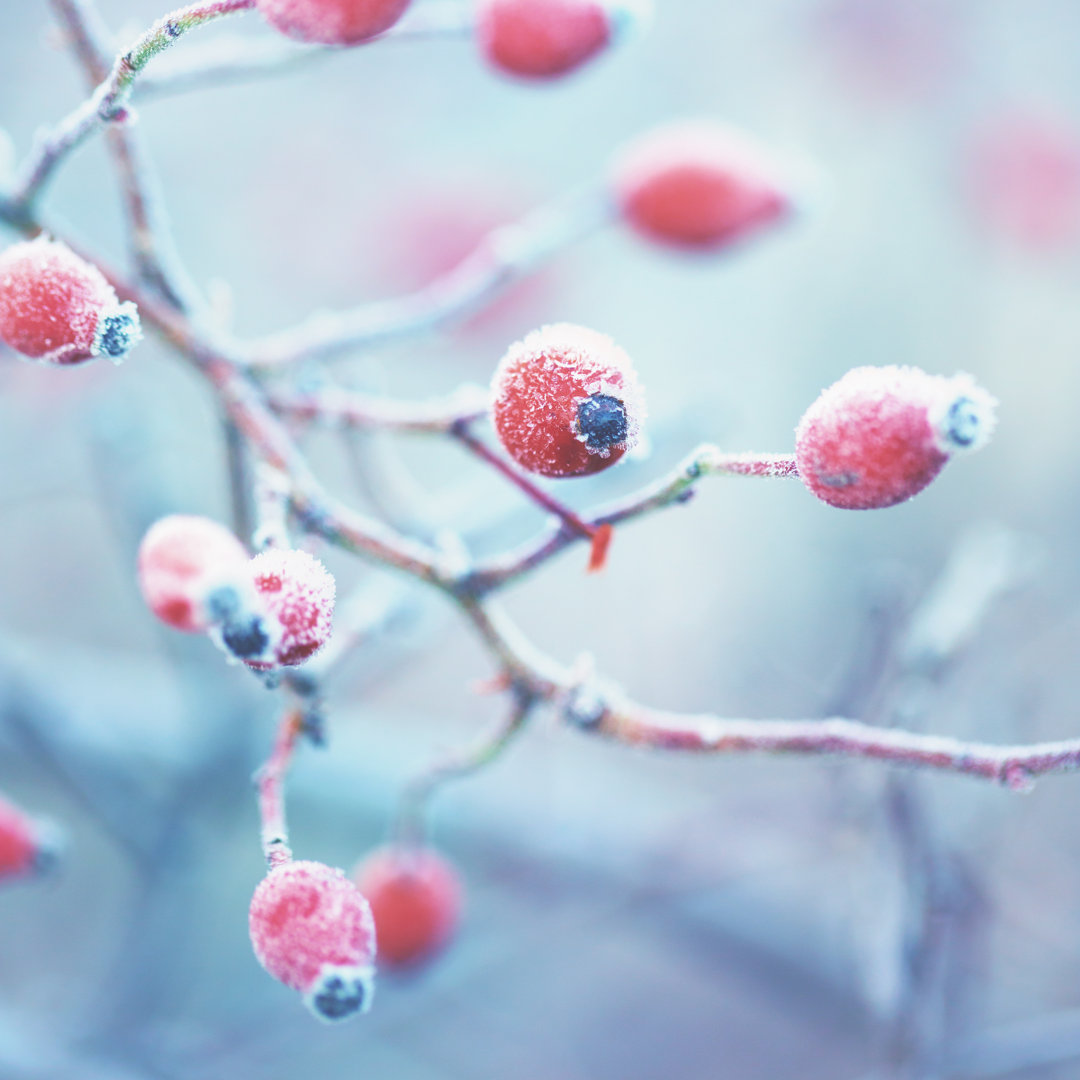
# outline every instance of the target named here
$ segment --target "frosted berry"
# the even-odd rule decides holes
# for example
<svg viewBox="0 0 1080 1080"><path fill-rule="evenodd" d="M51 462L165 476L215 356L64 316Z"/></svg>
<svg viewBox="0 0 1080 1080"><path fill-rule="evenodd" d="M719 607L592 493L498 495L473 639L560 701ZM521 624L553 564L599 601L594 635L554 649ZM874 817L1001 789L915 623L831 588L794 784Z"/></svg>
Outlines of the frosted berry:
<svg viewBox="0 0 1080 1080"><path fill-rule="evenodd" d="M529 79L544 79L566 74L590 60L610 42L615 28L614 13L600 0L482 0L477 11L476 35L482 51L489 61L503 71Z"/></svg>
<svg viewBox="0 0 1080 1080"><path fill-rule="evenodd" d="M425 960L445 945L457 928L462 904L462 889L456 872L449 862L429 848L384 847L372 853L354 870L354 880L371 905L378 934L380 964L390 967L403 967Z"/></svg>
<svg viewBox="0 0 1080 1080"><path fill-rule="evenodd" d="M645 411L643 398L630 358L605 335L570 323L543 327L511 346L499 365L493 380L493 422L502 446L524 469L549 477L581 476L601 471L618 461L636 442Z"/></svg>
<svg viewBox="0 0 1080 1080"><path fill-rule="evenodd" d="M782 217L789 204L776 179L776 170L761 147L741 132L717 123L692 122L661 128L634 141L615 165L614 182L616 199L627 222L647 238L676 247L691 249L718 249Z"/></svg>
<svg viewBox="0 0 1080 1080"><path fill-rule="evenodd" d="M80 258L62 243L40 237L32 241L15 244L0 254L0 339L24 356L59 365L77 364L101 356L120 361L142 337L135 305L119 302L115 292L98 269Z"/></svg>
<svg viewBox="0 0 1080 1080"><path fill-rule="evenodd" d="M248 554L238 539L224 526L208 518L190 515L171 515L157 521L147 532L140 546L137 559L138 582L145 601L157 617L176 629L191 633L204 632L223 618L227 610L240 605L240 594L248 588Z"/></svg>
<svg viewBox="0 0 1080 1080"><path fill-rule="evenodd" d="M329 45L355 45L370 39L391 28L402 17L411 0L256 0L255 6L272 26L292 38L307 42Z"/></svg>
<svg viewBox="0 0 1080 1080"><path fill-rule="evenodd" d="M342 871L313 861L286 862L272 869L256 889L249 910L249 931L256 958L272 976L303 995L305 1003L321 1020L334 1021L369 1010L374 990L375 926L368 901Z"/></svg>
<svg viewBox="0 0 1080 1080"><path fill-rule="evenodd" d="M857 367L824 391L805 413L796 430L796 459L800 478L814 495L833 506L850 509L870 509L891 506L914 496L931 482L954 453L980 448L988 440L995 423L995 400L966 374L953 377L932 376L914 367Z"/></svg>
<svg viewBox="0 0 1080 1080"><path fill-rule="evenodd" d="M258 670L267 670L274 667L299 665L319 650L330 637L336 590L334 578L316 558L302 550L272 548L251 559L249 570L252 582L266 617L225 627L225 643L233 653Z"/></svg>
<svg viewBox="0 0 1080 1080"><path fill-rule="evenodd" d="M45 871L57 860L58 843L50 828L33 819L9 801L0 797L0 880L28 876Z"/></svg>

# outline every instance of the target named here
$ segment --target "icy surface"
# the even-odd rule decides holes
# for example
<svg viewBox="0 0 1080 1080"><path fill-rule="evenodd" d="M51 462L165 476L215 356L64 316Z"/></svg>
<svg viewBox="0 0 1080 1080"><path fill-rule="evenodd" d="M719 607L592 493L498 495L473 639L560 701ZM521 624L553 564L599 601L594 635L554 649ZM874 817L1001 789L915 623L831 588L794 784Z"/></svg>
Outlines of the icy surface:
<svg viewBox="0 0 1080 1080"><path fill-rule="evenodd" d="M501 362L493 380L493 418L502 446L527 470L551 477L577 476L597 472L614 463L636 443L645 412L644 398L629 356L604 334L578 326L560 323L537 330L512 346ZM621 403L625 417L624 438L590 447L588 435L580 430L580 408L585 402L604 397Z"/></svg>
<svg viewBox="0 0 1080 1080"><path fill-rule="evenodd" d="M270 616L280 624L281 631L276 644L275 660L278 665L291 666L299 664L314 654L330 638L336 590L334 578L316 558L303 550L269 549L251 560L250 571L254 585ZM264 664L251 662L251 666L264 668Z"/></svg>
<svg viewBox="0 0 1080 1080"><path fill-rule="evenodd" d="M283 864L270 871L254 892L249 911L249 930L255 954L265 969L290 988L305 993L311 991L327 965L350 969L369 968L375 957L375 927L369 903L341 870L314 861L297 861Z"/></svg>
<svg viewBox="0 0 1080 1080"><path fill-rule="evenodd" d="M0 339L25 356L56 364L73 364L91 359L100 353L99 324L104 317L124 313L138 325L131 305L121 306L114 291L97 268L85 262L62 243L40 237L35 240L14 245L0 255Z"/></svg>
<svg viewBox="0 0 1080 1080"><path fill-rule="evenodd" d="M804 415L796 431L796 452L800 477L811 491L830 505L853 510L888 507L914 496L935 478L953 450L982 446L993 427L993 399L968 376L936 377L914 367L858 367L824 391Z"/></svg>

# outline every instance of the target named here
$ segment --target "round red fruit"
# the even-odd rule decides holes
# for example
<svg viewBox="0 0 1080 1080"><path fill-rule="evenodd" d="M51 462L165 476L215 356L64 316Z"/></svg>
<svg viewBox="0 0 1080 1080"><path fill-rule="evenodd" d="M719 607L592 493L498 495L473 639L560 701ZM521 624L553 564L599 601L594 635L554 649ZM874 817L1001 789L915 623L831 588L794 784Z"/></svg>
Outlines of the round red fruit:
<svg viewBox="0 0 1080 1080"><path fill-rule="evenodd" d="M462 890L457 873L448 861L429 848L385 847L372 853L354 871L354 881L370 902L378 934L380 964L390 967L405 967L424 961L443 947L452 936L459 922L462 903Z"/></svg>
<svg viewBox="0 0 1080 1080"><path fill-rule="evenodd" d="M26 357L60 365L72 365L103 356L119 362L141 338L138 315L133 303L120 303L115 292L98 269L80 258L62 243L40 237L32 241L15 244L0 254L0 340Z"/></svg>
<svg viewBox="0 0 1080 1080"><path fill-rule="evenodd" d="M802 417L796 432L796 460L800 478L810 491L829 505L849 509L886 508L911 498L931 482L954 453L980 448L988 440L995 423L995 400L966 374L950 378L930 375L915 367L857 367L823 392Z"/></svg>
<svg viewBox="0 0 1080 1080"><path fill-rule="evenodd" d="M673 125L651 132L630 145L616 165L614 181L617 201L626 220L645 237L675 247L704 250L719 249L784 216L789 204L776 179L776 169L762 149L741 132L717 123L693 122Z"/></svg>
<svg viewBox="0 0 1080 1080"><path fill-rule="evenodd" d="M278 666L297 666L314 655L330 637L335 600L335 580L319 560L303 550L270 548L250 561L250 576L264 611L263 629L267 637L261 640L259 657L249 657L231 641L227 629L225 642L254 669L265 670Z"/></svg>
<svg viewBox="0 0 1080 1080"><path fill-rule="evenodd" d="M477 37L483 53L493 65L507 73L524 78L548 78L563 75L581 66L607 46L612 36L612 18L604 4L593 0L483 0L477 9Z"/></svg>
<svg viewBox="0 0 1080 1080"><path fill-rule="evenodd" d="M191 515L171 515L157 521L147 532L140 546L137 558L137 573L139 586L146 603L157 617L174 628L191 633L206 632L219 618L212 601L216 592L246 588L249 557L241 542L224 526L208 518Z"/></svg>
<svg viewBox="0 0 1080 1080"><path fill-rule="evenodd" d="M341 871L311 860L284 863L271 870L256 889L249 910L249 931L256 958L272 976L303 995L306 1004L320 1018L332 1022L370 1009L374 986L375 928L369 903Z"/></svg>
<svg viewBox="0 0 1080 1080"><path fill-rule="evenodd" d="M630 358L604 334L568 323L543 327L509 348L493 378L493 423L500 442L509 455L526 470L548 477L571 477L592 474L611 466L635 445L646 408Z"/></svg>
<svg viewBox="0 0 1080 1080"><path fill-rule="evenodd" d="M346 46L360 44L390 29L402 17L411 0L256 0L256 7L271 25L288 36L301 41L320 44Z"/></svg>

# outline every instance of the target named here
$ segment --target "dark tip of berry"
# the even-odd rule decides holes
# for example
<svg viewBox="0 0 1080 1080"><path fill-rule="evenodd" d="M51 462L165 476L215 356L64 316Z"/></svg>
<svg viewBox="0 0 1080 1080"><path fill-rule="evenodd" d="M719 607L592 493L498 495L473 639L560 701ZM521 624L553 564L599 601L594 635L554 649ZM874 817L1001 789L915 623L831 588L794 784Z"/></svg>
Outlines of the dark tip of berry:
<svg viewBox="0 0 1080 1080"><path fill-rule="evenodd" d="M310 1007L321 1018L330 1021L340 1020L359 1012L366 1011L370 990L370 974L362 971L353 972L338 970L327 974L322 977L310 996Z"/></svg>
<svg viewBox="0 0 1080 1080"><path fill-rule="evenodd" d="M578 431L585 437L586 446L593 450L602 450L610 448L625 441L628 433L628 423L625 406L622 401L610 395L599 393L591 396L580 403L577 412Z"/></svg>
<svg viewBox="0 0 1080 1080"><path fill-rule="evenodd" d="M125 303L116 311L101 318L98 328L95 343L95 352L115 360L123 359L130 350L141 338L142 334L138 314L133 304Z"/></svg>
<svg viewBox="0 0 1080 1080"><path fill-rule="evenodd" d="M259 615L227 619L222 629L222 640L228 649L240 659L254 659L262 656L269 643L269 637Z"/></svg>
<svg viewBox="0 0 1080 1080"><path fill-rule="evenodd" d="M946 415L946 437L948 441L961 448L971 447L980 436L983 420L982 412L977 402L970 397L964 396L959 398L950 405Z"/></svg>

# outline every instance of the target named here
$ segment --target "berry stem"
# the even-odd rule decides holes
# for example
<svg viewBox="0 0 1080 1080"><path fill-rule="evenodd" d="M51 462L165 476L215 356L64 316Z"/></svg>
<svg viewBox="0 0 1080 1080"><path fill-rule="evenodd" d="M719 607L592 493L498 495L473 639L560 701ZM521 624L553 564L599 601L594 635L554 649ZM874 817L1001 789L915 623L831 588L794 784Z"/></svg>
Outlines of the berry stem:
<svg viewBox="0 0 1080 1080"><path fill-rule="evenodd" d="M611 537L611 528L607 523L596 525L587 523L572 510L539 487L471 432L467 423L457 423L452 430L453 436L479 458L491 466L508 479L536 503L557 517L563 524L591 542L593 547L588 570L593 571L602 569Z"/></svg>
<svg viewBox="0 0 1080 1080"><path fill-rule="evenodd" d="M416 847L424 843L427 810L433 796L446 784L473 775L494 763L525 728L533 711L535 699L531 693L519 687L511 687L512 699L507 712L490 732L480 739L441 758L411 780L402 795L393 829L393 841L396 845Z"/></svg>
<svg viewBox="0 0 1080 1080"><path fill-rule="evenodd" d="M305 730L305 719L303 710L293 707L286 710L280 722L270 757L258 771L255 778L261 826L261 840L263 852L270 870L291 860L285 810L284 783L299 739Z"/></svg>
<svg viewBox="0 0 1080 1080"><path fill-rule="evenodd" d="M479 564L473 568L465 588L474 595L485 596L519 579L540 566L585 535L595 538L595 531L604 526L613 526L687 500L691 497L699 481L708 475L747 476L770 478L798 478L794 455L774 455L727 453L712 445L706 444L697 448L671 472L638 491L597 510L582 523L594 532L590 534L562 525L527 542L516 550Z"/></svg>

